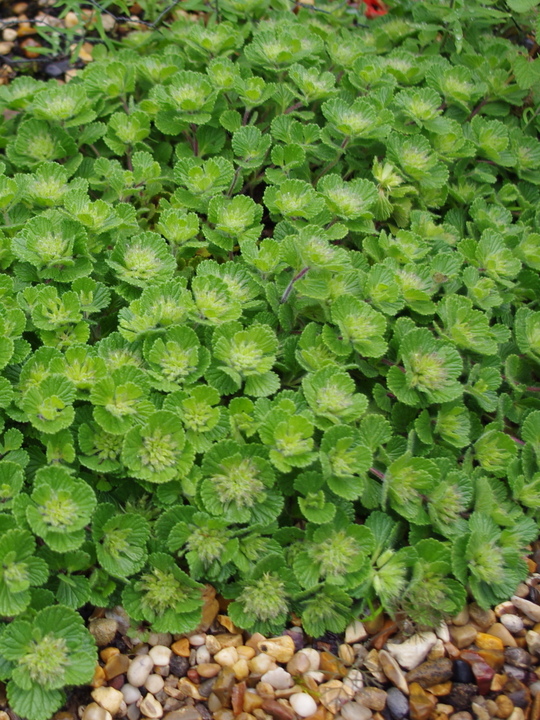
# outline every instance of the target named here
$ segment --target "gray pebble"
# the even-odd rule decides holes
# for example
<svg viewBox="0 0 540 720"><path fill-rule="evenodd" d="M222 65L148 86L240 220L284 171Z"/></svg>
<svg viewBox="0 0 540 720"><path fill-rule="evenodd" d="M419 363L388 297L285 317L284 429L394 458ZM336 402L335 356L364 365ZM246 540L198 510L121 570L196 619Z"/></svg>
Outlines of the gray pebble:
<svg viewBox="0 0 540 720"><path fill-rule="evenodd" d="M392 687L387 691L386 705L394 720L402 720L408 716L409 712L409 703L406 697L399 689Z"/></svg>

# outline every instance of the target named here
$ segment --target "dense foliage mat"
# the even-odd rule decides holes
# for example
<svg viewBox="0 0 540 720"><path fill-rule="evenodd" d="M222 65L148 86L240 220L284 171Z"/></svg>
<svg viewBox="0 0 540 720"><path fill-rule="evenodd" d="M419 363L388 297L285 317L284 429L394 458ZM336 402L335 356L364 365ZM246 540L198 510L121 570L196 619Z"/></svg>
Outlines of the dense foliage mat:
<svg viewBox="0 0 540 720"><path fill-rule="evenodd" d="M353 615L384 609L429 625L461 608L469 591L483 608L508 597L527 572L523 548L537 536L540 498L540 280L538 66L523 47L497 34L509 21L508 10L492 3L412 3L364 28L345 5L325 13L256 1L220 0L218 13L180 20L162 32L133 32L116 55L97 47L96 60L67 85L21 77L0 89L2 143L0 275L0 453L0 668L13 709L32 720L44 720L62 704L62 686L90 680L95 654L77 608L122 604L135 621L147 621L155 631L189 632L200 622L204 581L230 599L229 615L242 628L277 634L294 610L309 635L342 630Z"/></svg>

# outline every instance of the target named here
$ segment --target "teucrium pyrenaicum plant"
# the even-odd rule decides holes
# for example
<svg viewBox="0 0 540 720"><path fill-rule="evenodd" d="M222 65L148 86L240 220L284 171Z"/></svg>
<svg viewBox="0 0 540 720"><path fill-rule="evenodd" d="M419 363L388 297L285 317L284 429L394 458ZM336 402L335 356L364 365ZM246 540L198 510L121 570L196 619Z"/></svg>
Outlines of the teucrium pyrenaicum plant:
<svg viewBox="0 0 540 720"><path fill-rule="evenodd" d="M326 13L223 0L219 17L202 0L196 4L211 20L179 18L167 31L132 32L116 52L96 45L93 62L63 86L22 76L0 89L5 155L0 167L0 564L0 674L15 712L35 720L44 720L62 704L62 686L88 681L95 657L76 610L86 604L124 605L134 621L164 632L187 633L200 623L205 582L232 601L228 611L237 626L267 634L280 632L294 611L309 634L342 631L351 618L380 607L390 613L406 612L422 626L458 612L469 594L483 607L507 599L527 572L522 557L537 534L540 491L540 251L540 122L532 106L539 102L534 63L478 5L404 1L398 12L360 27L343 6ZM530 19L516 0L509 3L525 28Z"/></svg>

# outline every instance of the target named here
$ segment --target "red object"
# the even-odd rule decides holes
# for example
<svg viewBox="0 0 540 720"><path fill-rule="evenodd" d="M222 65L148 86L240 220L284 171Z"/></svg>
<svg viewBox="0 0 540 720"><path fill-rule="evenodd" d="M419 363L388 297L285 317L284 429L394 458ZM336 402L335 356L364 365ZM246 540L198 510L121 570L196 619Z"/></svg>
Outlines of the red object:
<svg viewBox="0 0 540 720"><path fill-rule="evenodd" d="M388 13L388 9L382 0L363 0L365 6L365 14L366 18L370 19L384 15Z"/></svg>

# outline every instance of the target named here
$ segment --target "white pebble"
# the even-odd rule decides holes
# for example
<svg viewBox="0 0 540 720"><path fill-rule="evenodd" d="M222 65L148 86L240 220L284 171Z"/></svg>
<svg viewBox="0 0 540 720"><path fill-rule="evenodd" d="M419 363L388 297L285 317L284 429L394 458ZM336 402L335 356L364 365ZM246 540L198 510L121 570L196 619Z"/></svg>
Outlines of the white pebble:
<svg viewBox="0 0 540 720"><path fill-rule="evenodd" d="M341 715L344 720L369 720L372 716L372 711L368 708L356 702L347 702L341 709Z"/></svg>
<svg viewBox="0 0 540 720"><path fill-rule="evenodd" d="M112 715L108 711L101 707L97 703L93 702L86 707L82 716L82 720L112 720Z"/></svg>
<svg viewBox="0 0 540 720"><path fill-rule="evenodd" d="M144 685L154 666L154 660L147 654L143 655L139 655L134 658L127 672L127 679L129 683L135 687L140 687Z"/></svg>
<svg viewBox="0 0 540 720"><path fill-rule="evenodd" d="M291 674L286 671L281 667L276 668L278 669L268 671L261 677L261 681L270 684L275 689L281 690L282 689L286 689L292 686L293 682Z"/></svg>
<svg viewBox="0 0 540 720"><path fill-rule="evenodd" d="M196 653L196 664L205 664L211 662L211 656L209 651L205 644L197 648Z"/></svg>
<svg viewBox="0 0 540 720"><path fill-rule="evenodd" d="M123 693L125 703L128 705L138 702L142 697L141 693L138 688L135 687L128 683L126 683L121 689L122 695Z"/></svg>
<svg viewBox="0 0 540 720"><path fill-rule="evenodd" d="M94 689L91 694L93 699L103 708L113 715L116 715L120 709L122 703L124 699L123 694L119 691L112 687L99 687Z"/></svg>
<svg viewBox="0 0 540 720"><path fill-rule="evenodd" d="M139 707L142 713L148 718L161 718L164 712L161 703L149 692L143 699Z"/></svg>
<svg viewBox="0 0 540 720"><path fill-rule="evenodd" d="M324 673L317 671L310 671L304 674L305 677L309 677L313 679L317 684L319 684L323 682L325 678Z"/></svg>
<svg viewBox="0 0 540 720"><path fill-rule="evenodd" d="M523 630L524 626L522 618L518 615L510 613L505 613L500 618L500 622L505 626L507 630L513 634L515 634Z"/></svg>
<svg viewBox="0 0 540 720"><path fill-rule="evenodd" d="M536 622L540 622L540 605L515 595L510 598L513 605L520 610L531 619Z"/></svg>
<svg viewBox="0 0 540 720"><path fill-rule="evenodd" d="M205 644L205 636L200 634L196 634L189 637L189 641L192 646L197 647Z"/></svg>
<svg viewBox="0 0 540 720"><path fill-rule="evenodd" d="M151 648L148 654L152 658L154 665L159 666L164 666L169 664L172 652L171 648L163 645L156 645Z"/></svg>
<svg viewBox="0 0 540 720"><path fill-rule="evenodd" d="M157 674L151 674L148 678L145 684L146 689L151 693L155 695L163 689L164 685L164 681L163 677Z"/></svg>
<svg viewBox="0 0 540 720"><path fill-rule="evenodd" d="M304 648L298 652L304 654L308 657L310 664L310 671L318 671L320 666L320 655L318 651L313 648Z"/></svg>
<svg viewBox="0 0 540 720"><path fill-rule="evenodd" d="M343 684L353 689L355 693L364 687L363 676L360 670L355 668L351 668L343 680Z"/></svg>
<svg viewBox="0 0 540 720"><path fill-rule="evenodd" d="M307 717L315 713L317 709L316 701L311 696L306 693L298 693L292 695L289 699L290 704L296 713L301 717Z"/></svg>
<svg viewBox="0 0 540 720"><path fill-rule="evenodd" d="M363 640L367 638L368 634L363 625L359 620L356 620L347 627L345 633L345 642L348 644L352 644Z"/></svg>
<svg viewBox="0 0 540 720"><path fill-rule="evenodd" d="M213 660L217 663L223 667L231 667L239 660L238 653L235 647L226 647L221 650L215 654Z"/></svg>

